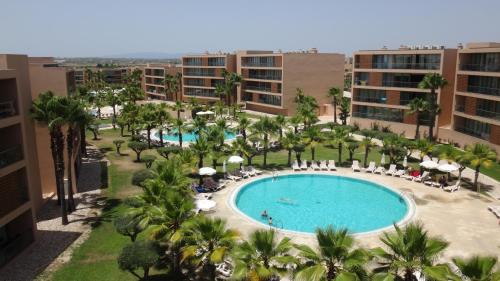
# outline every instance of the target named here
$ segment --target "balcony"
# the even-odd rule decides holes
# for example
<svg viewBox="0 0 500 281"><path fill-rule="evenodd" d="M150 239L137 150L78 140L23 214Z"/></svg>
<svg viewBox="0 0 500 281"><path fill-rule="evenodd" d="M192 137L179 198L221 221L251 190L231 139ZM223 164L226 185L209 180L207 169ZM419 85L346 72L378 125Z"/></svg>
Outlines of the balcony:
<svg viewBox="0 0 500 281"><path fill-rule="evenodd" d="M485 95L500 96L500 88L484 87L482 86L468 85L467 90L467 92L485 94Z"/></svg>
<svg viewBox="0 0 500 281"><path fill-rule="evenodd" d="M387 98L385 97L381 97L365 96L355 95L354 97L354 101L364 102L373 103L386 104L387 100Z"/></svg>
<svg viewBox="0 0 500 281"><path fill-rule="evenodd" d="M485 109L476 108L476 115L497 120L500 120L500 112L496 111L485 110Z"/></svg>
<svg viewBox="0 0 500 281"><path fill-rule="evenodd" d="M439 70L440 68L440 63L356 63L355 66L356 68L365 69L398 69L429 70Z"/></svg>
<svg viewBox="0 0 500 281"><path fill-rule="evenodd" d="M17 115L17 112L15 108L14 101L7 101L3 102L0 102L0 119L11 117Z"/></svg>
<svg viewBox="0 0 500 281"><path fill-rule="evenodd" d="M394 122L403 122L403 113L397 114L378 113L372 112L356 112L356 111L352 113L352 117L371 119Z"/></svg>
<svg viewBox="0 0 500 281"><path fill-rule="evenodd" d="M185 71L184 75L187 76L194 76L211 77L215 77L215 71Z"/></svg>
<svg viewBox="0 0 500 281"><path fill-rule="evenodd" d="M460 64L460 70L469 71L492 72L500 72L500 64Z"/></svg>
<svg viewBox="0 0 500 281"><path fill-rule="evenodd" d="M250 90L266 92L271 92L271 87L267 87L257 86L246 85L245 88L245 89Z"/></svg>
<svg viewBox="0 0 500 281"><path fill-rule="evenodd" d="M2 151L0 151L0 169L1 169L10 165L23 159L23 153L21 144L16 146L12 147L6 149Z"/></svg>
<svg viewBox="0 0 500 281"><path fill-rule="evenodd" d="M248 77L248 78L253 79L272 80L281 80L281 75L271 75L253 74L249 74Z"/></svg>
<svg viewBox="0 0 500 281"><path fill-rule="evenodd" d="M465 112L465 105L463 104L456 104L455 107L455 111L460 112Z"/></svg>
<svg viewBox="0 0 500 281"><path fill-rule="evenodd" d="M419 88L418 86L420 82L415 82L397 81L383 80L382 82L382 86L385 87L391 87L408 88Z"/></svg>

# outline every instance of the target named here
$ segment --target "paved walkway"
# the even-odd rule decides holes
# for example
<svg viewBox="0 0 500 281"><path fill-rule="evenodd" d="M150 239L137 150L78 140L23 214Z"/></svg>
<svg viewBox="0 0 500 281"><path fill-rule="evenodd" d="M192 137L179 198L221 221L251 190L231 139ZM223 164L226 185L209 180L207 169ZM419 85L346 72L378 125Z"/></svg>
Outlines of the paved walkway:
<svg viewBox="0 0 500 281"><path fill-rule="evenodd" d="M385 185L408 195L415 203L417 209L411 221L422 221L430 233L444 238L451 243L444 256L445 260L455 256L469 256L473 254L483 254L500 256L500 230L499 221L491 212L487 210L487 206L500 203L500 202L466 189L462 189L458 192L450 193L418 183L390 176L369 174L364 172L353 173L349 168L339 168L338 172L313 172L318 173L339 174L369 180ZM255 179L255 177L236 183L232 183L226 188L214 194L214 199L217 203L216 211L211 215L223 218L228 221L228 226L239 230L245 238L254 230L265 227L235 211L230 203L230 197L238 187ZM379 234L365 234L357 237L358 243L363 246L370 247L383 246L379 240ZM315 245L315 240L312 235L296 234L285 234L292 238L294 242Z"/></svg>

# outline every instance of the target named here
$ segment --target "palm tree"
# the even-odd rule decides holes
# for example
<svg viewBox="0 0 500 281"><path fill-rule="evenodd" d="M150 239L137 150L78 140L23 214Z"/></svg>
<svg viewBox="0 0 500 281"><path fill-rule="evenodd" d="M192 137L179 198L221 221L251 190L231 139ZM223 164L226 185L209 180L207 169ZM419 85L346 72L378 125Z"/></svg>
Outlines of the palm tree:
<svg viewBox="0 0 500 281"><path fill-rule="evenodd" d="M140 121L143 125L147 132L147 136L148 148L151 148L151 130L158 126L158 112L155 104L151 103L147 103L147 104L141 106L139 113L139 117Z"/></svg>
<svg viewBox="0 0 500 281"><path fill-rule="evenodd" d="M493 163L496 159L497 155L496 152L486 145L477 143L473 145L468 145L465 150L465 154L466 154L465 158L468 160L475 171L474 184L473 184L476 188L478 193L480 191L480 186L478 183L478 178L481 167L489 168Z"/></svg>
<svg viewBox="0 0 500 281"><path fill-rule="evenodd" d="M500 270L494 271L495 266L498 261L496 257L490 257L486 256L484 257L478 256L474 256L468 259L457 258L453 258L453 262L459 269L462 275L466 276L468 280L473 281L496 281L500 280Z"/></svg>
<svg viewBox="0 0 500 281"><path fill-rule="evenodd" d="M155 178L160 180L168 186L179 191L185 190L190 184L190 179L186 175L186 170L180 158L176 157L173 157L167 161L156 161L153 171L153 174Z"/></svg>
<svg viewBox="0 0 500 281"><path fill-rule="evenodd" d="M316 126L312 126L303 131L303 133L302 133L305 144L309 146L311 150L311 155L313 162L315 159L315 150L322 140L322 135L320 129Z"/></svg>
<svg viewBox="0 0 500 281"><path fill-rule="evenodd" d="M249 126L250 128L250 121L247 117L243 116L241 116L238 121L237 129L242 135L244 140L246 141L247 136L247 132L246 131Z"/></svg>
<svg viewBox="0 0 500 281"><path fill-rule="evenodd" d="M364 166L366 169L367 165L367 161L370 150L371 152L372 147L374 147L377 145L373 142L373 138L374 136L372 132L367 130L363 130L362 133L363 137L364 136L363 140L361 140L360 145L360 147L364 148Z"/></svg>
<svg viewBox="0 0 500 281"><path fill-rule="evenodd" d="M258 121L252 125L252 129L254 134L259 136L259 137L263 142L263 166L266 167L267 165L267 153L269 149L269 139L271 135L275 133L276 129L276 125L272 119L266 116L262 117L260 117Z"/></svg>
<svg viewBox="0 0 500 281"><path fill-rule="evenodd" d="M251 234L249 240L243 242L235 247L233 251L234 268L232 278L236 280L269 280L272 278L286 273L286 265L294 262L294 258L289 253L293 246L291 242L290 238L286 237L277 242L277 236L274 230L257 230Z"/></svg>
<svg viewBox="0 0 500 281"><path fill-rule="evenodd" d="M440 89L445 86L448 82L443 76L438 73L429 73L424 76L423 80L419 83L418 87L422 89L430 89L430 93L427 96L427 105L426 107L429 114L430 119L429 124L429 141L434 141L433 129L435 125L436 116L439 112L439 107L436 101L436 90Z"/></svg>
<svg viewBox="0 0 500 281"><path fill-rule="evenodd" d="M181 119L180 114L181 111L184 110L184 105L181 100L176 100L174 106L173 104L172 109L176 111L177 113L177 119L179 120Z"/></svg>
<svg viewBox="0 0 500 281"><path fill-rule="evenodd" d="M419 98L413 98L408 105L410 108L407 112L408 115L415 114L416 126L415 139L419 139L420 137L419 129L420 127L420 120L421 114L425 112L428 106L426 102L423 99Z"/></svg>
<svg viewBox="0 0 500 281"><path fill-rule="evenodd" d="M296 90L296 96L294 101L297 105L297 115L299 115L304 124L304 127L307 128L318 121L317 113L317 109L319 108L317 101L314 97L305 95L302 89L298 88Z"/></svg>
<svg viewBox="0 0 500 281"><path fill-rule="evenodd" d="M337 111L336 111L338 104L339 106L339 101L342 96L343 93L340 88L336 87L329 88L327 96L331 98L332 98L332 104L334 112L334 123L337 124Z"/></svg>
<svg viewBox="0 0 500 281"><path fill-rule="evenodd" d="M241 76L236 73L232 72L228 72L227 70L223 69L222 72L222 77L224 77L224 81L225 82L216 84L216 87L215 92L220 96L221 100L222 101L225 97L226 101L226 103L229 107L231 104L231 99L233 98L234 92L235 87L241 82L242 78ZM236 114L236 110L234 107L233 114L234 115Z"/></svg>
<svg viewBox="0 0 500 281"><path fill-rule="evenodd" d="M225 258L229 253L239 236L238 231L231 229L227 229L226 225L226 221L219 218L211 218L203 216L199 216L192 220L185 223L182 228L183 239L185 246L181 249L182 255L182 261L188 260L199 266L207 269L209 280L215 281L217 276L216 264L223 262Z"/></svg>
<svg viewBox="0 0 500 281"><path fill-rule="evenodd" d="M287 156L287 165L290 166L291 164L292 151L299 141L299 136L298 136L292 132L287 132L281 142L281 146L285 149L286 149L288 153Z"/></svg>
<svg viewBox="0 0 500 281"><path fill-rule="evenodd" d="M363 267L370 257L369 253L363 249L353 249L354 238L349 235L347 229L335 230L330 226L325 229L316 229L316 238L319 246L317 251L306 245L296 245L295 247L300 251L299 256L302 262L296 275L294 280L300 281L301 280L313 281L332 280L338 278L338 280L368 280L368 276L367 272Z"/></svg>
<svg viewBox="0 0 500 281"><path fill-rule="evenodd" d="M347 123L347 119L350 115L350 103L351 105L350 99L346 97L342 97L340 100L340 114L339 118L341 119L342 123L342 125L346 125Z"/></svg>
<svg viewBox="0 0 500 281"><path fill-rule="evenodd" d="M162 148L164 143L163 140L163 131L165 127L165 126L171 119L171 117L167 110L167 108L166 104L162 103L156 106L156 110L157 122L159 128L158 132L160 140L160 145Z"/></svg>
<svg viewBox="0 0 500 281"><path fill-rule="evenodd" d="M39 96L34 102L31 110L32 118L37 121L47 126L50 136L50 145L52 153L52 158L54 165L58 202L61 208L61 214L62 224L64 225L68 224L66 200L65 201L64 180L64 136L62 129L66 122L68 99L63 97L55 96L53 92L49 91L39 94Z"/></svg>
<svg viewBox="0 0 500 281"><path fill-rule="evenodd" d="M203 167L203 163L204 157L208 155L210 151L210 145L205 136L201 135L199 135L195 142L190 145L190 147L198 157L199 161L198 162L198 168L202 168Z"/></svg>
<svg viewBox="0 0 500 281"><path fill-rule="evenodd" d="M350 138L350 132L347 128L340 126L333 131L334 138L332 142L337 146L338 150L338 161L339 165L342 165L342 154L343 146L347 144Z"/></svg>
<svg viewBox="0 0 500 281"><path fill-rule="evenodd" d="M355 151L359 148L360 144L354 140L352 139L350 139L347 144L347 149L349 153L349 160L352 164L353 161L353 158Z"/></svg>
<svg viewBox="0 0 500 281"><path fill-rule="evenodd" d="M388 280L402 277L404 281L416 281L415 273L419 272L426 275L434 274L444 268L434 265L435 260L447 247L448 243L440 238L430 237L427 232L420 223L411 223L402 229L395 224L395 233L384 233L380 239L386 245L388 249L378 248L373 249L373 254L378 257L381 267L376 270L381 273L375 274L375 280Z"/></svg>
<svg viewBox="0 0 500 281"><path fill-rule="evenodd" d="M121 104L121 100L119 96L115 93L115 89L113 88L109 88L106 92L105 97L107 104L112 107L113 112L112 123L113 129L117 128L116 127L116 120L117 116L116 111L116 106Z"/></svg>
<svg viewBox="0 0 500 281"><path fill-rule="evenodd" d="M420 151L419 157L420 155L420 160L422 163L424 156L429 155L431 154L434 148L434 144L431 142L425 139L420 139L416 141L415 148Z"/></svg>
<svg viewBox="0 0 500 281"><path fill-rule="evenodd" d="M299 125L303 122L302 117L300 115L296 114L297 115L292 116L289 121L290 125L292 125L294 129L294 133L297 134L298 134L298 129Z"/></svg>
<svg viewBox="0 0 500 281"><path fill-rule="evenodd" d="M175 119L174 124L175 130L176 128L176 133L178 136L178 138L179 146L182 147L183 139L184 122L180 119Z"/></svg>
<svg viewBox="0 0 500 281"><path fill-rule="evenodd" d="M274 121L278 129L279 135L279 141L280 143L283 137L283 131L287 124L288 123L285 117L286 116L281 115L277 115Z"/></svg>
<svg viewBox="0 0 500 281"><path fill-rule="evenodd" d="M168 100L173 100L178 101L177 93L179 92L180 84L180 80L182 76L181 72L176 74L177 75L172 75L168 73L165 73L164 81L165 87L165 99ZM173 96L175 93L175 99Z"/></svg>

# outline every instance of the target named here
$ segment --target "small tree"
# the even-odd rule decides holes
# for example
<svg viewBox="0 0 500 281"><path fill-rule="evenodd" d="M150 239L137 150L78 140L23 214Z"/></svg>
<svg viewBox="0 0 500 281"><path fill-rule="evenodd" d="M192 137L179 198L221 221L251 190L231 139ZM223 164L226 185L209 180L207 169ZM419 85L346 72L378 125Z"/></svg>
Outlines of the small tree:
<svg viewBox="0 0 500 281"><path fill-rule="evenodd" d="M141 158L140 156L143 151L147 149L148 145L142 142L138 141L129 141L128 143L128 147L133 150L136 154L136 162L141 162Z"/></svg>
<svg viewBox="0 0 500 281"><path fill-rule="evenodd" d="M131 240L131 242L135 242L136 239L139 233L140 233L144 230L141 226L140 228L139 220L130 216L122 215L123 216L118 216L114 221L114 225L117 232L122 235L129 237Z"/></svg>
<svg viewBox="0 0 500 281"><path fill-rule="evenodd" d="M170 154L177 154L181 149L181 147L177 146L166 146L168 147L163 147L157 148L157 153L163 157L168 160Z"/></svg>
<svg viewBox="0 0 500 281"><path fill-rule="evenodd" d="M113 140L113 144L115 145L117 154L120 155L121 155L120 149L122 145L124 142L124 140L118 139L117 140Z"/></svg>
<svg viewBox="0 0 500 281"><path fill-rule="evenodd" d="M355 152L359 147L359 143L355 141L349 141L347 147L349 154L349 159L351 163L353 160L353 156Z"/></svg>
<svg viewBox="0 0 500 281"><path fill-rule="evenodd" d="M142 157L142 162L144 162L146 166L146 168L150 169L152 165L156 159L156 156L152 155L144 155L146 156Z"/></svg>
<svg viewBox="0 0 500 281"><path fill-rule="evenodd" d="M347 119L350 115L350 99L345 97L342 97L340 101L340 113L339 118L341 119L342 123L342 125L346 125L347 123Z"/></svg>
<svg viewBox="0 0 500 281"><path fill-rule="evenodd" d="M143 269L144 273L142 278L146 280L149 276L149 272L150 268L158 262L160 256L159 253L159 248L157 244L151 241L137 241L125 246L122 250L118 258L118 265L121 270L125 270L130 272L134 275L140 278L135 271L140 268Z"/></svg>

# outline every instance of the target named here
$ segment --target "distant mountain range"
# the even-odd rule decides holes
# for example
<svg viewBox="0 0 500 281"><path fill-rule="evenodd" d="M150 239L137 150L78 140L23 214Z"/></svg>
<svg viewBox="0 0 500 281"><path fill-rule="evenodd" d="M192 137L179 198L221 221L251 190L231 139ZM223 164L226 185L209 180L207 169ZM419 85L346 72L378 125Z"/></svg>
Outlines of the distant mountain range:
<svg viewBox="0 0 500 281"><path fill-rule="evenodd" d="M130 53L111 55L105 56L101 56L101 58L120 58L139 59L177 59L182 57L183 53L173 53L151 52L137 52L135 53Z"/></svg>

